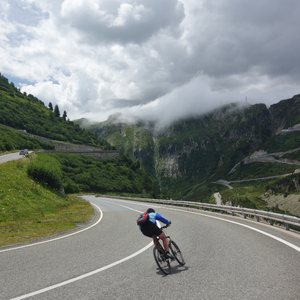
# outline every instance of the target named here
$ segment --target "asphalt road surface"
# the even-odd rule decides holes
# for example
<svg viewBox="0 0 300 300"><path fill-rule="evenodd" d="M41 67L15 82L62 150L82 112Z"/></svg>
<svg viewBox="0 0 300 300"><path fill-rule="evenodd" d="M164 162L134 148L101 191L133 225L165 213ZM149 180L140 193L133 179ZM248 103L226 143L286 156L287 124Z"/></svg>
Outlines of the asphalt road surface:
<svg viewBox="0 0 300 300"><path fill-rule="evenodd" d="M3 163L8 161L20 159L24 158L24 155L19 155L19 152L15 153L12 153L4 155L0 155L0 163Z"/></svg>
<svg viewBox="0 0 300 300"><path fill-rule="evenodd" d="M290 232L268 225L240 218L202 211L188 211L178 208L155 206L155 210L173 223L166 231L180 247L186 260L186 266L179 266L176 262L172 262L172 274L166 276L160 272L153 258L151 240L143 236L136 225L136 220L140 212L145 211L149 205L135 202L85 196L85 198L95 205L97 213L92 223L70 232L34 243L20 245L13 247L0 248L0 299L61 299L65 300L90 299L128 299L132 300L151 299L240 299L299 299L300 291L300 234Z"/></svg>

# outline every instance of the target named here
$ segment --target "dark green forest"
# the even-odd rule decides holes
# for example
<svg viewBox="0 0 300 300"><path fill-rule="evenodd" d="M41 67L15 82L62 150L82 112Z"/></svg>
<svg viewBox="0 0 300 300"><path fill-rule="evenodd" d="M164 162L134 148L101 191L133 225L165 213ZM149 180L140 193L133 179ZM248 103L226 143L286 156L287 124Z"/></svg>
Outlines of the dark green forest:
<svg viewBox="0 0 300 300"><path fill-rule="evenodd" d="M106 160L100 161L90 156L69 154L50 154L40 153L34 162L28 165L28 175L35 180L51 188L58 189L63 188L66 193L92 192L101 193L114 193L143 194L144 196L156 198L160 196L159 191L155 181L150 178L141 166L139 161L134 161L126 155L122 155L119 159Z"/></svg>
<svg viewBox="0 0 300 300"><path fill-rule="evenodd" d="M12 127L20 130L24 130L28 133L48 138L53 140L64 141L77 144L84 144L96 146L100 146L108 150L115 149L104 139L99 139L96 135L81 128L73 122L67 119L67 111L63 112L62 117L58 105L53 106L51 102L47 108L42 101L30 94L22 93L19 89L15 87L13 83L9 83L7 78L0 74L0 124Z"/></svg>
<svg viewBox="0 0 300 300"><path fill-rule="evenodd" d="M34 138L14 130L8 128L2 127L0 127L0 151L10 151L18 149L24 149L37 150L41 149L50 150L54 150L54 145L50 143L42 141L38 141L38 140Z"/></svg>

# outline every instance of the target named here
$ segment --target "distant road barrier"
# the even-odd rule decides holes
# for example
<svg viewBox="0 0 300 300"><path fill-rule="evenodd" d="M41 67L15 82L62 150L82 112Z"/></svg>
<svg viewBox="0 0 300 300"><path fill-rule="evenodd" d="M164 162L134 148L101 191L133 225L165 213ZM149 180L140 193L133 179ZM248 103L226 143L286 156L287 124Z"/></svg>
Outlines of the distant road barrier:
<svg viewBox="0 0 300 300"><path fill-rule="evenodd" d="M258 223L260 220L260 218L268 219L271 226L276 222L280 222L286 225L285 226L286 230L289 230L289 225L300 226L300 218L293 216L265 211L255 209L251 209L240 207L220 205L204 203L175 200L151 199L144 198L124 197L118 196L98 195L101 197L111 198L115 198L125 200L139 201L153 203L169 205L180 206L194 208L207 210L208 209L212 211L219 211L222 213L226 212L230 213L234 216L236 214L242 214L246 219L248 215L249 216L253 216Z"/></svg>

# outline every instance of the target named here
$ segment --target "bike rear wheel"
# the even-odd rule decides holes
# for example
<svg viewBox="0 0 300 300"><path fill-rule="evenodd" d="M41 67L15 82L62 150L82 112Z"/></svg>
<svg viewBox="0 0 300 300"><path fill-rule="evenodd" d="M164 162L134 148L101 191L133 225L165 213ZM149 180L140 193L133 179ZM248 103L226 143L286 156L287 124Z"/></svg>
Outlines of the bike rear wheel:
<svg viewBox="0 0 300 300"><path fill-rule="evenodd" d="M177 245L174 241L170 241L169 246L170 249L173 255L177 261L180 265L184 265L185 263L183 256L181 251Z"/></svg>
<svg viewBox="0 0 300 300"><path fill-rule="evenodd" d="M159 248L155 246L153 249L153 252L155 260L159 268L163 273L167 275L170 274L170 264L169 259L166 259L165 256L165 252L160 250L159 249Z"/></svg>

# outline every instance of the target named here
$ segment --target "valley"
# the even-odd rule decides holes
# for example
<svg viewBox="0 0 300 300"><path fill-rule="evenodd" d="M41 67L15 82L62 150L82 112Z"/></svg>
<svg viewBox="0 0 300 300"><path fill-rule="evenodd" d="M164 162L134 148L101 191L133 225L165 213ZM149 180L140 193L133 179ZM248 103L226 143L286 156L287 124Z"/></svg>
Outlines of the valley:
<svg viewBox="0 0 300 300"><path fill-rule="evenodd" d="M214 203L214 193L218 192L223 193L228 190L227 186L218 184L220 181L227 182L235 182L235 186L239 185L248 186L246 200L241 197L231 196L236 198L235 205L242 205L264 209L270 209L268 202L263 195L269 191L270 197L282 195L286 201L286 195L294 194L298 197L299 190L297 170L300 164L300 131L287 129L300 123L300 95L289 98L267 108L265 104L245 105L233 104L224 106L204 115L195 116L175 122L163 128L157 128L153 122L138 119L126 121L126 117L119 114L111 116L107 121L93 124L83 119L74 121L79 125L99 137L107 140L112 146L136 159L140 160L147 171L158 183L162 194L167 198ZM297 209L289 210L286 205L276 205L270 208L279 212L284 211L299 214Z"/></svg>
<svg viewBox="0 0 300 300"><path fill-rule="evenodd" d="M64 153L58 154L58 148L76 144L77 149L81 143L93 147L99 147L117 157L111 157L109 172L114 180L118 181L122 176L126 176L126 185L110 184L106 176L92 168L86 174L81 165L86 163L94 165L87 159L79 158L81 153L76 150L74 158L74 169L67 166L63 167L62 185L68 191L90 191L106 193L130 193L157 198L174 199L200 202L215 203L214 194L218 192L224 201L230 201L236 205L260 209L269 209L281 213L298 214L297 208L288 209L282 203L269 207L268 198L282 196L286 204L288 196L300 194L300 176L297 172L300 160L300 133L298 124L300 124L300 94L281 101L268 107L264 104L234 103L222 106L205 114L195 112L193 116L159 127L156 121L125 116L119 113L112 115L104 122L98 122L82 119L71 121L66 118L67 112L60 118L57 105L54 113L52 105L47 108L42 101L31 95L23 94L1 74L0 81L0 123L15 129L1 128L0 151L10 151L15 149L46 150L56 159L65 163ZM140 184L133 184L131 179L136 175L135 169L145 174L138 180ZM230 183L233 189L219 182ZM45 138L38 140L33 136L41 136ZM93 188L89 186L94 181Z"/></svg>

